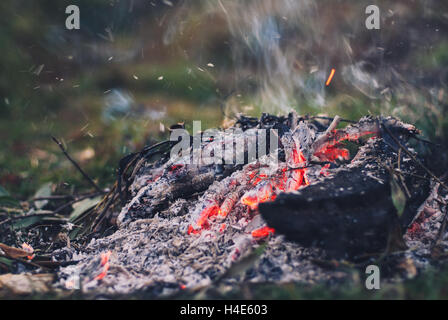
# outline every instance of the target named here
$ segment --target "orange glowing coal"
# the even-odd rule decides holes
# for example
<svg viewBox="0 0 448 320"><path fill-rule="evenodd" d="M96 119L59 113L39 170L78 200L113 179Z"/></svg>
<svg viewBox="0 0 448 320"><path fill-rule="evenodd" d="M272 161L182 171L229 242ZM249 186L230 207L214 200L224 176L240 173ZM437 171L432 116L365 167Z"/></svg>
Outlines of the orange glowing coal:
<svg viewBox="0 0 448 320"><path fill-rule="evenodd" d="M291 161L295 168L290 170L284 168L280 173L269 177L265 174L254 171L249 173L250 182L254 187L242 196L240 202L251 210L254 211L258 209L258 204L274 200L279 192L288 192L297 190L302 187L308 185L308 180L306 176L306 168L302 168L306 163L306 158L300 150L294 149L291 155ZM231 193L220 205L215 201L211 201L205 206L195 224L188 227L188 234L197 234L205 229L209 229L211 217L223 220L231 211L239 199L238 193ZM267 234L275 232L273 229L263 229L258 237L262 237L263 231ZM220 227L221 233L224 228Z"/></svg>
<svg viewBox="0 0 448 320"><path fill-rule="evenodd" d="M188 234L192 234L191 233L195 234L199 233L201 229L208 229L210 225L209 224L209 218L219 215L221 211L220 212L220 207L214 201L210 201L212 202L208 205L206 207L201 213L198 220L197 219L196 226L200 228L196 229L190 225L188 230Z"/></svg>
<svg viewBox="0 0 448 320"><path fill-rule="evenodd" d="M270 235L270 234L274 234L275 230L272 228L266 226L264 227L263 227L253 231L252 233L252 237L256 239L259 239L264 238Z"/></svg>
<svg viewBox="0 0 448 320"><path fill-rule="evenodd" d="M101 280L106 276L110 266L109 260L111 253L109 250L107 253L102 253L101 256L101 261L100 263L102 267L102 271L99 275L94 278L94 280Z"/></svg>
<svg viewBox="0 0 448 320"><path fill-rule="evenodd" d="M328 170L330 168L330 164L327 164L325 165L321 168L320 175L327 176L329 175Z"/></svg>
<svg viewBox="0 0 448 320"><path fill-rule="evenodd" d="M344 148L337 148L339 147L328 145L330 146L326 146L314 154L322 161L326 161L333 162L337 160L348 160L350 155L348 150Z"/></svg>
<svg viewBox="0 0 448 320"><path fill-rule="evenodd" d="M259 169L252 170L248 173L248 177L253 188L245 193L240 199L238 193L230 193L228 197L220 204L215 201L210 201L202 211L194 224L189 226L188 230L188 234L199 234L202 230L210 228L210 219L224 220L231 211L238 201L252 211L256 211L260 203L274 201L280 192L291 192L296 191L305 186L309 185L306 166L307 160L299 146L297 146L288 152L287 159L288 166L284 167L277 173L271 176L261 173ZM349 134L342 130L334 130L330 132L331 138L316 150L313 155L322 161L329 162L334 162L337 160L348 160L350 155L349 151L341 146L342 141L358 141L362 136L375 135L378 133L367 131L360 133ZM251 233L254 238L263 238L274 232L274 228L264 227ZM327 164L321 168L321 175L327 176L330 165ZM220 232L225 230L225 225L221 225Z"/></svg>

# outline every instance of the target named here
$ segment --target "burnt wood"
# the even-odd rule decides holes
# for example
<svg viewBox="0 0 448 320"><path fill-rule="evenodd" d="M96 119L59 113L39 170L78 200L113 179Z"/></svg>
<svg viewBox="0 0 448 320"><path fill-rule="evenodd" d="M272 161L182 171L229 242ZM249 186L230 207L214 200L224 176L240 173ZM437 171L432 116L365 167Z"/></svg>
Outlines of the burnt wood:
<svg viewBox="0 0 448 320"><path fill-rule="evenodd" d="M374 170L366 170L366 166L362 166L341 170L333 176L319 183L308 186L296 192L280 194L275 201L259 204L259 210L269 226L275 229L277 234L284 235L287 240L297 242L305 246L312 246L326 249L330 256L351 258L369 253L381 253L386 249L391 232L399 236L404 232L415 216L419 207L429 195L429 182L425 179L420 179L409 176L404 180L410 192L403 214L399 218L396 209L393 203L389 172L378 167ZM408 164L403 170L421 174L412 164ZM386 154L391 154L391 150L383 147L378 149ZM376 165L369 160L365 164Z"/></svg>
<svg viewBox="0 0 448 320"><path fill-rule="evenodd" d="M311 185L296 193L282 194L273 202L260 204L259 209L263 217L269 225L275 229L277 233L282 234L289 240L295 241L305 246L315 246L327 249L330 254L339 256L346 255L351 256L360 253L379 251L386 247L389 233L391 226L396 225L398 218L392 201L389 181L383 184L363 174L361 167L350 171L342 171L324 184Z"/></svg>

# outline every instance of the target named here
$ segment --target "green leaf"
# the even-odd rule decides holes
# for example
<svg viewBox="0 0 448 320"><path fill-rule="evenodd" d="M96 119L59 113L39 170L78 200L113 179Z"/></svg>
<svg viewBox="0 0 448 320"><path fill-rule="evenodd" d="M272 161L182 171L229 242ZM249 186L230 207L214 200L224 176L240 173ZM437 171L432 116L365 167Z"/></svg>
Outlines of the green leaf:
<svg viewBox="0 0 448 320"><path fill-rule="evenodd" d="M86 199L83 200L72 205L74 210L73 210L69 218L70 221L72 222L78 218L81 214L94 207L101 201L102 197L103 196L98 196L98 197Z"/></svg>
<svg viewBox="0 0 448 320"><path fill-rule="evenodd" d="M55 224L63 224L67 222L67 220L62 218L49 215L50 216L43 215L39 215L37 216L31 216L18 219L12 224L13 229L15 230L28 228L32 226L44 225Z"/></svg>
<svg viewBox="0 0 448 320"><path fill-rule="evenodd" d="M51 196L52 192L52 185L54 185L50 182L41 186L36 193L35 192L34 198L42 198ZM36 201L34 204L37 209L40 209L44 207L48 202L47 200L44 200L40 201Z"/></svg>
<svg viewBox="0 0 448 320"><path fill-rule="evenodd" d="M0 206L9 207L20 207L20 203L15 199L9 196L0 196Z"/></svg>
<svg viewBox="0 0 448 320"><path fill-rule="evenodd" d="M0 264L2 264L9 268L9 269L13 269L14 265L14 261L13 261L10 259L6 257L0 257Z"/></svg>
<svg viewBox="0 0 448 320"><path fill-rule="evenodd" d="M15 231L16 230L27 228L39 222L43 219L43 217L37 216L32 216L28 217L16 220L12 225L12 227Z"/></svg>
<svg viewBox="0 0 448 320"><path fill-rule="evenodd" d="M9 196L10 196L9 192L1 186L0 187L0 197Z"/></svg>
<svg viewBox="0 0 448 320"><path fill-rule="evenodd" d="M391 184L392 200L395 207L398 215L400 218L404 211L406 204L406 198L405 194L399 185L397 181L394 176L393 176L391 180Z"/></svg>
<svg viewBox="0 0 448 320"><path fill-rule="evenodd" d="M0 206L9 207L20 207L20 203L17 200L10 196L9 192L1 186L0 187Z"/></svg>
<svg viewBox="0 0 448 320"><path fill-rule="evenodd" d="M69 237L71 241L72 239L72 241L76 239L81 232L82 230L83 229L77 226L75 226L73 230L69 232Z"/></svg>

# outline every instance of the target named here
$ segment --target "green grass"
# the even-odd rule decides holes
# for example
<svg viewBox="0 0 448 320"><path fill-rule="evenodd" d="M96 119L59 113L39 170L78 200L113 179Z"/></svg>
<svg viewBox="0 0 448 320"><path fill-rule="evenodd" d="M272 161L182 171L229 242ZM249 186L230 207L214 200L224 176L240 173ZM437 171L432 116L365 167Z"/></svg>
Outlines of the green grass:
<svg viewBox="0 0 448 320"><path fill-rule="evenodd" d="M226 293L209 295L204 296L207 299L260 299L273 300L277 299L290 300L348 300L357 299L380 300L419 300L448 299L448 267L443 267L439 270L431 269L423 273L412 279L394 283L390 282L382 282L379 290L367 290L364 284L364 276L357 271L353 271L350 279L342 283L330 285L321 284L307 285L293 283L283 284L255 284L240 286L236 289ZM187 293L179 298L194 298L195 296Z"/></svg>

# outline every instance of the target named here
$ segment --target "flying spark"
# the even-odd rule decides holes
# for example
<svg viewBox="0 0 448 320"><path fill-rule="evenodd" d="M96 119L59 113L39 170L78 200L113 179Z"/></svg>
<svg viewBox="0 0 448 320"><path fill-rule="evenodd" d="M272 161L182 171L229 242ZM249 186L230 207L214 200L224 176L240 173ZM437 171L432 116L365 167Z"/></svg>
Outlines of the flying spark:
<svg viewBox="0 0 448 320"><path fill-rule="evenodd" d="M326 86L329 86L335 74L336 69L335 71L334 67L331 71L330 75L326 83Z"/></svg>

